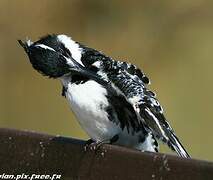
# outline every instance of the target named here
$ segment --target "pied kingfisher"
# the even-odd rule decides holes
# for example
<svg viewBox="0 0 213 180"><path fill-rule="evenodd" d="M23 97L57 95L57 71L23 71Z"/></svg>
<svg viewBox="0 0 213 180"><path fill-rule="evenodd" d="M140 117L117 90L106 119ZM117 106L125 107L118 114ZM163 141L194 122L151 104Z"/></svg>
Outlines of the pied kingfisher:
<svg viewBox="0 0 213 180"><path fill-rule="evenodd" d="M181 157L189 157L189 155L179 141L170 125L167 122L162 109L154 93L147 88L149 81L148 77L139 69L136 66L129 63L115 60L107 56L101 52L76 42L66 35L48 35L35 42L29 40L25 42L18 41L25 50L34 68L42 74L51 78L59 79L62 84L62 95L67 99L81 126L87 133L93 142L98 143L107 142L129 147L143 151L147 151L158 152L158 144L157 140L164 142Z"/></svg>

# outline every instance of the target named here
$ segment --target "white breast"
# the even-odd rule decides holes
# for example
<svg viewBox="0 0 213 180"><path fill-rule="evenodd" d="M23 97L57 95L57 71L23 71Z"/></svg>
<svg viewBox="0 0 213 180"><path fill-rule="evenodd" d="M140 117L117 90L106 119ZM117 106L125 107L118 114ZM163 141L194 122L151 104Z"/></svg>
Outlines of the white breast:
<svg viewBox="0 0 213 180"><path fill-rule="evenodd" d="M106 111L105 113L105 108L109 105L106 97L107 93L107 91L100 85L96 82L92 80L90 80L86 82L85 83L76 85L76 84L61 82L64 84L66 84L67 88L66 97L69 102L71 106L71 108L77 117L81 126L88 134L91 138L97 141L100 141L112 138L114 135L118 134L121 130L119 126L117 126L109 120Z"/></svg>

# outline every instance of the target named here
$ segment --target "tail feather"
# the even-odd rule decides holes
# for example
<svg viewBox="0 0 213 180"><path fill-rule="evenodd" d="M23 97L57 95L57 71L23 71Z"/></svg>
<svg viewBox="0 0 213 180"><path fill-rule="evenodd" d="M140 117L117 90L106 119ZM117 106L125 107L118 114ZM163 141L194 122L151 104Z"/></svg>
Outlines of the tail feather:
<svg viewBox="0 0 213 180"><path fill-rule="evenodd" d="M187 152L174 133L174 131L166 120L163 114L159 113L153 113L150 109L146 108L142 109L141 107L141 117L144 119L147 126L158 139L165 143L181 157L190 158L189 154Z"/></svg>
<svg viewBox="0 0 213 180"><path fill-rule="evenodd" d="M170 148L176 152L177 152L178 155L185 158L190 158L190 156L185 149L176 136L171 130L168 134L167 132L169 139L167 143Z"/></svg>

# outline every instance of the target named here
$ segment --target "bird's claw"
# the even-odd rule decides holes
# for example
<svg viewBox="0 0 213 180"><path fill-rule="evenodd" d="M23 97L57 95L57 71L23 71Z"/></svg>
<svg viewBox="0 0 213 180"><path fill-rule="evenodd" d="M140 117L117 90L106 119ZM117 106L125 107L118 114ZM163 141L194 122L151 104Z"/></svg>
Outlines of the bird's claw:
<svg viewBox="0 0 213 180"><path fill-rule="evenodd" d="M101 142L96 142L91 139L87 141L84 147L84 151L88 151L88 150L97 152L100 148L103 143Z"/></svg>

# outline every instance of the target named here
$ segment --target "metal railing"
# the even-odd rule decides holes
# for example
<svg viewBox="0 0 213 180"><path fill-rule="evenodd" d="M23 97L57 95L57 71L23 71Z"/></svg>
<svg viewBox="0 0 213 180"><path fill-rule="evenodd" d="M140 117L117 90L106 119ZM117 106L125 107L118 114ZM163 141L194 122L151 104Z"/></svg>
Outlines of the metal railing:
<svg viewBox="0 0 213 180"><path fill-rule="evenodd" d="M87 180L91 179L98 180L145 180L213 180L213 163L199 160L190 159L186 159L166 154L142 152L126 148L110 145L103 145L97 152L91 151L84 151L84 141L58 136L54 136L32 132L0 128L0 175L11 174L17 175L28 174L60 174L62 179L68 180L77 179Z"/></svg>

